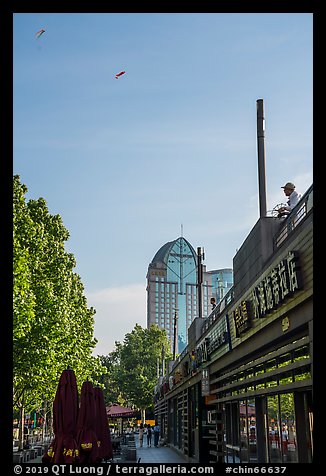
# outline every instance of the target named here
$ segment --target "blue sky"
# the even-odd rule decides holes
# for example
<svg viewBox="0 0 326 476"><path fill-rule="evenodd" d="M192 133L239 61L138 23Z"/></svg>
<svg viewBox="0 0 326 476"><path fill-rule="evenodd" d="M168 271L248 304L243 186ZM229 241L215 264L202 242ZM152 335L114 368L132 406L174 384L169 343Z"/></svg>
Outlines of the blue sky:
<svg viewBox="0 0 326 476"><path fill-rule="evenodd" d="M264 99L266 126L266 164L267 210L286 200L280 186L291 180L302 194L313 182L312 98L313 15L309 13L18 13L14 15L14 172L28 188L27 199L45 197L51 214L60 214L70 235L66 248L77 260L76 272L81 276L89 306L95 307L95 336L99 341L94 354L107 354L137 323L146 327L146 276L148 265L161 245L180 237L183 224L183 236L195 247L204 246L207 270L231 266L234 255L259 217L258 187L256 101ZM127 73L116 81L115 74L123 69ZM42 27L47 31L38 39L34 36Z"/></svg>

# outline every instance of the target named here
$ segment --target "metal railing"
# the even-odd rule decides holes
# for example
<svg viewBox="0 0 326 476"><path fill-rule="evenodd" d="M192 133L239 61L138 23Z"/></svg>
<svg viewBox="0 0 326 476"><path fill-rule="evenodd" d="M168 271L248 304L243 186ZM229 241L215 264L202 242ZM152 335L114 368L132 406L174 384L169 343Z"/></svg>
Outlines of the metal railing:
<svg viewBox="0 0 326 476"><path fill-rule="evenodd" d="M313 186L312 184L302 197L298 203L289 214L285 217L281 218L282 222L281 226L274 238L274 248L278 248L289 235L307 215L313 207Z"/></svg>
<svg viewBox="0 0 326 476"><path fill-rule="evenodd" d="M221 313L234 299L234 292L233 285L230 289L221 300L220 302L212 311L207 317L203 326L201 330L201 334L204 334L214 323L219 317Z"/></svg>

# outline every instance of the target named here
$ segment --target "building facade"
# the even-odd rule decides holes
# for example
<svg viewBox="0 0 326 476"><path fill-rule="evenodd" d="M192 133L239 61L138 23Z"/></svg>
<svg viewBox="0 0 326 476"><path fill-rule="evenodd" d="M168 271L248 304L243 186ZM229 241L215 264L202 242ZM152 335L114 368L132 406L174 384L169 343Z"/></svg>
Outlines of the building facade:
<svg viewBox="0 0 326 476"><path fill-rule="evenodd" d="M283 219L268 217L260 218L233 259L234 285L206 319L195 319L188 332L188 344L178 359L171 363L169 373L159 378L154 397L156 418L161 422L162 434L169 443L188 458L189 462L268 463L311 463L313 459L313 400L312 396L313 364L313 189L312 185L290 215Z"/></svg>
<svg viewBox="0 0 326 476"><path fill-rule="evenodd" d="M219 304L227 293L229 292L233 285L233 268L225 268L221 269L207 271L207 273L211 275L212 287L212 295L214 299L215 297L216 304Z"/></svg>
<svg viewBox="0 0 326 476"><path fill-rule="evenodd" d="M197 253L189 242L184 237L180 237L175 240L165 244L158 250L148 268L147 277L147 327L153 324L165 329L171 343L171 351L174 352L174 331L176 328L177 340L177 353L181 353L187 344L188 338L188 329L195 317L199 316L198 291L197 285L198 261ZM202 315L207 316L211 310L210 300L212 296L212 288L211 275L207 273L204 266L202 292Z"/></svg>

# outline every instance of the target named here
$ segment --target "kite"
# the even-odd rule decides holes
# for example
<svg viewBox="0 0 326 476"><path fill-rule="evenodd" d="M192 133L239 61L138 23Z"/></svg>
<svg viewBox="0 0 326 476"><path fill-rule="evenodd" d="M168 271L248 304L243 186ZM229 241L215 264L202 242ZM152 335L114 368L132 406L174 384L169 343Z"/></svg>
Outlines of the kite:
<svg viewBox="0 0 326 476"><path fill-rule="evenodd" d="M117 79L124 74L125 74L125 71L122 71L120 72L115 75L115 79Z"/></svg>
<svg viewBox="0 0 326 476"><path fill-rule="evenodd" d="M43 29L39 30L36 34L36 38L39 38L45 31L46 30Z"/></svg>

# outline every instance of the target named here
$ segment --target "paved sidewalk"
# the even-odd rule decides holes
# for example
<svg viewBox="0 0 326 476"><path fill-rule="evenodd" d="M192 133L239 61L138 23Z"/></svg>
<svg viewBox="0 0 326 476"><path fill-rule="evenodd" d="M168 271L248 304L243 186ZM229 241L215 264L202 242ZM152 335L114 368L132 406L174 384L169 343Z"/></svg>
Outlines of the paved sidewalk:
<svg viewBox="0 0 326 476"><path fill-rule="evenodd" d="M144 444L142 448L139 445L138 435L135 435L136 449L137 454L135 464L137 464L139 460L140 464L153 463L153 464L160 463L169 463L173 464L178 463L183 464L187 462L186 458L173 449L167 446L157 447L152 446L150 447L147 446L146 438L144 438ZM27 462L27 464L42 463L42 457L38 455L38 457ZM122 460L117 458L113 458L113 463L123 464Z"/></svg>
<svg viewBox="0 0 326 476"><path fill-rule="evenodd" d="M145 434L144 443L143 447L139 447L138 437L136 437L137 462L140 457L140 464L153 463L153 464L158 463L179 463L183 464L187 462L185 458L173 449L166 446L158 447L150 446L152 447L147 447L146 436Z"/></svg>

